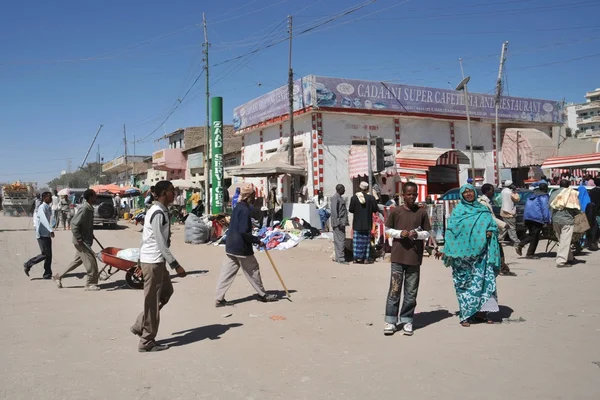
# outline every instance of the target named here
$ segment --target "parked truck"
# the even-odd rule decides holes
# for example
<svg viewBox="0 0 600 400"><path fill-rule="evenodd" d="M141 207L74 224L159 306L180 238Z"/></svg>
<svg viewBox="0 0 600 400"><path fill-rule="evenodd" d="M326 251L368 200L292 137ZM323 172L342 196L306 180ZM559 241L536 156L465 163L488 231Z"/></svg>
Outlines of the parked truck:
<svg viewBox="0 0 600 400"><path fill-rule="evenodd" d="M34 200L34 190L32 185L23 183L17 181L11 184L6 184L2 186L2 191L1 195L2 199L2 205L4 216L30 216L31 214L30 210Z"/></svg>

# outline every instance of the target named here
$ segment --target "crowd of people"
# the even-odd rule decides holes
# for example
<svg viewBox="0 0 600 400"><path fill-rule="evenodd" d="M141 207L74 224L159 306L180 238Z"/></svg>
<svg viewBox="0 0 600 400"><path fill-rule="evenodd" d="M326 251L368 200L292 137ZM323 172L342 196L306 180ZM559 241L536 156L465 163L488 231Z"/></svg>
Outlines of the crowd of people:
<svg viewBox="0 0 600 400"><path fill-rule="evenodd" d="M589 191L583 184L574 190L568 180L560 180L560 188L550 193L547 181L543 179L535 184L535 191L526 201L524 215L527 234L521 241L516 232L517 205L521 199L512 181L506 181L500 196L500 219L495 216L492 205L496 190L492 184L483 184L479 198L475 186L467 184L460 188L460 200L447 219L444 247L435 256L451 269L459 308L459 322L464 328L476 323L491 323L487 313L500 311L495 282L498 275L514 276L506 264L501 242L512 243L519 256L527 245L526 259L537 259L536 250L544 230L551 226L557 242L556 265L561 268L577 262L573 256L574 234L587 234L587 246L596 251L600 216L600 178L596 178L596 186ZM427 210L417 202L418 186L408 181L403 186L402 201L390 209L385 222L385 234L391 241L391 267L383 330L386 336L401 330L404 335L413 335L413 320L417 303L421 267L425 245L431 238L431 226ZM152 188L142 234L139 263L144 280L144 303L142 311L131 328L131 332L140 337L138 349L142 353L160 351L168 348L155 342L161 311L174 292L166 265L183 277L187 274L170 250L171 227L168 207L176 201L176 190L169 181L160 181ZM52 274L52 240L58 224L52 225L62 214L62 201L56 193L43 192L34 215L34 227L41 254L25 262L24 271L28 277L34 264L44 262L44 279L53 279L60 289L65 275L83 264L86 270L86 291L98 291L98 266L92 246L94 240L93 209L97 194L90 188L83 193L83 204L69 222L76 256L63 272ZM267 302L277 300L276 296L267 293L262 282L259 265L254 255L254 246L264 246L254 233L251 212L256 200L256 188L249 182L236 190L224 255L215 295L215 307L221 307L233 305L224 298L240 268L256 292L257 300ZM351 196L347 205L344 185L337 185L330 202L320 190L312 200L317 210L328 210L320 215L325 222L330 219L337 263L347 264L345 253L346 231L352 213L352 237L353 263L371 264L371 233L374 217L380 210L379 202L369 191L369 183L361 182L359 191Z"/></svg>

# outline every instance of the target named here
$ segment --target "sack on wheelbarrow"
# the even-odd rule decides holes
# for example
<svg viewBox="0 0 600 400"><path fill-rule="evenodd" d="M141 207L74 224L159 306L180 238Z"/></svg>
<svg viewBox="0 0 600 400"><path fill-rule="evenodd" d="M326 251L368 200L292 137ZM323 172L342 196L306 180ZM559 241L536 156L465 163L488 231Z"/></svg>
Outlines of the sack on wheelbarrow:
<svg viewBox="0 0 600 400"><path fill-rule="evenodd" d="M590 228L590 226L589 222L585 213L579 213L581 214L577 214L574 218L574 233L583 233L587 232Z"/></svg>

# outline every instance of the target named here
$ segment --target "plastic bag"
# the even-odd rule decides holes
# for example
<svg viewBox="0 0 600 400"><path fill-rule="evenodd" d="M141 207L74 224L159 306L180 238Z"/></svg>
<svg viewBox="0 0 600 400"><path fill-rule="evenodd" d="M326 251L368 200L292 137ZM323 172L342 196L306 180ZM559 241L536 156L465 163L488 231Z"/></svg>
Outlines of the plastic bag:
<svg viewBox="0 0 600 400"><path fill-rule="evenodd" d="M118 252L117 255L118 258L125 260L136 262L139 260L140 256L140 249L138 248L127 248L129 249L124 249Z"/></svg>
<svg viewBox="0 0 600 400"><path fill-rule="evenodd" d="M198 244L209 242L210 236L211 225L199 217L194 214L189 214L185 222L185 233L184 237L185 243Z"/></svg>

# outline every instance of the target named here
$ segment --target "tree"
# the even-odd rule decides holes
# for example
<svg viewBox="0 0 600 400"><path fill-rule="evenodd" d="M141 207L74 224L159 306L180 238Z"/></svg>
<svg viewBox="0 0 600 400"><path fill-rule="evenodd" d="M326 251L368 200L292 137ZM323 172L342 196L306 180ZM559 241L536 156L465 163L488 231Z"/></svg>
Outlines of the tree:
<svg viewBox="0 0 600 400"><path fill-rule="evenodd" d="M83 188L87 188L91 185L98 183L103 184L109 183L109 178L106 176L101 174L101 170L102 164L92 162L74 172L64 174L48 182L48 186L54 189L58 187Z"/></svg>

